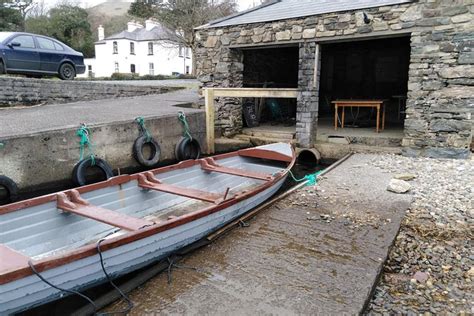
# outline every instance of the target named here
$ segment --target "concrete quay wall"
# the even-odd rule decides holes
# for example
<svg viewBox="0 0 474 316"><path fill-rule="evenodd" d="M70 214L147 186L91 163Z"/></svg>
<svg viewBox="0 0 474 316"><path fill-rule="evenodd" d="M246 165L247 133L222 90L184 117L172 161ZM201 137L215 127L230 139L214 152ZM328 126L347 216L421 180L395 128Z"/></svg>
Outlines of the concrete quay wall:
<svg viewBox="0 0 474 316"><path fill-rule="evenodd" d="M3 144L0 148L0 174L12 178L18 185L21 192L31 192L68 186L72 186L72 172L74 165L78 162L80 154L79 138L76 134L78 126L25 135L11 136L0 140ZM138 125L134 120L103 124L89 125L91 132L91 138L96 156L107 161L117 175L118 169L124 170L143 170L132 156L132 147L135 140L139 135ZM159 165L173 162L175 158L175 146L183 134L183 128L174 114L154 117L147 117L145 123L147 128L160 145L161 149L161 161ZM185 113L194 138L204 147L205 133L205 112Z"/></svg>

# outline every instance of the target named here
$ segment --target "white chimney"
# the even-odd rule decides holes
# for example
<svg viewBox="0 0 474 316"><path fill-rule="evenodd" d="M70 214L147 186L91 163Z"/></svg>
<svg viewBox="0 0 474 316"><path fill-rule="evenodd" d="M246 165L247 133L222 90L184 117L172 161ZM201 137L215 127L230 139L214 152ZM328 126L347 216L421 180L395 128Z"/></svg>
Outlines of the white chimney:
<svg viewBox="0 0 474 316"><path fill-rule="evenodd" d="M127 23L127 30L128 32L132 32L136 30L137 29L142 28L144 27L140 24L134 21L132 21Z"/></svg>
<svg viewBox="0 0 474 316"><path fill-rule="evenodd" d="M150 30L154 28L155 27L160 26L159 22L156 21L151 19L149 19L145 21L145 24L146 30Z"/></svg>
<svg viewBox="0 0 474 316"><path fill-rule="evenodd" d="M104 27L101 25L99 25L98 30L98 40L100 41L104 39L105 38Z"/></svg>

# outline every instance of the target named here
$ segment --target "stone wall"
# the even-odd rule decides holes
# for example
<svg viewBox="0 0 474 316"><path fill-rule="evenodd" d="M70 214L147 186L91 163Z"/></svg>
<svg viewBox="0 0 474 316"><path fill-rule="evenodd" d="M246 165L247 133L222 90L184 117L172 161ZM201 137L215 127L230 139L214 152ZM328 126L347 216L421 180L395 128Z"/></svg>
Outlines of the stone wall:
<svg viewBox="0 0 474 316"><path fill-rule="evenodd" d="M44 103L63 103L79 101L94 100L121 97L129 97L143 95L166 93L177 88L148 86L131 86L120 84L104 83L81 81L66 81L47 79L38 79L15 77L8 77L0 76L0 107L20 105L32 105Z"/></svg>
<svg viewBox="0 0 474 316"><path fill-rule="evenodd" d="M405 137L403 143L407 155L466 158L470 152L469 147L472 140L472 118L474 87L474 53L472 49L474 45L474 3L470 0L420 0L412 3L330 14L262 23L215 28L200 29L196 34L198 46L195 52L198 77L204 87L241 87L243 63L240 47L294 43L304 50L308 49L308 43L327 40L371 38L411 34L411 60L408 87L407 116L405 124ZM301 93L298 102L297 127L298 143L307 147L315 138L317 118L318 85L308 90L308 78L299 78ZM226 136L238 132L242 126L240 103L233 98L216 102L216 124ZM300 75L314 77L314 71L310 71L311 58L300 58ZM364 12L370 20L368 24L364 22Z"/></svg>

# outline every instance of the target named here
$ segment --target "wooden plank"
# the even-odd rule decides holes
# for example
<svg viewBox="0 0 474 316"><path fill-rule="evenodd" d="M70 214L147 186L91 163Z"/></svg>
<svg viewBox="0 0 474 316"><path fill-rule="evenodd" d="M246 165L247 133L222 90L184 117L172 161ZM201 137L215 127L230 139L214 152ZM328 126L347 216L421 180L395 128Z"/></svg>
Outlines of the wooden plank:
<svg viewBox="0 0 474 316"><path fill-rule="evenodd" d="M10 271L22 268L28 267L28 261L30 258L0 243L0 274Z"/></svg>
<svg viewBox="0 0 474 316"><path fill-rule="evenodd" d="M207 202L218 204L223 201L223 195L195 189L181 187L173 185L160 182L158 179L154 178L153 173L149 172L145 172L145 174L138 174L138 180L139 186L146 189L154 190L186 197Z"/></svg>
<svg viewBox="0 0 474 316"><path fill-rule="evenodd" d="M288 88L211 88L214 92L214 97L244 97L267 98L298 98L298 89Z"/></svg>
<svg viewBox="0 0 474 316"><path fill-rule="evenodd" d="M69 197L63 192L57 194L57 208L67 212L73 213L77 215L85 217L120 228L131 231L136 231L144 227L153 225L155 223L142 219L133 217L99 207L91 205L85 200L80 197L78 191L72 189L69 193Z"/></svg>
<svg viewBox="0 0 474 316"><path fill-rule="evenodd" d="M206 121L206 134L207 154L213 154L215 151L215 117L214 94L214 89L210 88L204 90L205 99Z"/></svg>
<svg viewBox="0 0 474 316"><path fill-rule="evenodd" d="M318 88L319 80L318 81L320 68L321 63L320 45L321 44L317 43L315 49L315 62L314 67L313 82L312 87L314 88Z"/></svg>
<svg viewBox="0 0 474 316"><path fill-rule="evenodd" d="M271 180L273 178L272 175L256 172L249 171L241 169L235 168L224 167L219 165L210 157L199 160L202 169L206 171L212 172L216 172L233 175L249 178L267 181Z"/></svg>

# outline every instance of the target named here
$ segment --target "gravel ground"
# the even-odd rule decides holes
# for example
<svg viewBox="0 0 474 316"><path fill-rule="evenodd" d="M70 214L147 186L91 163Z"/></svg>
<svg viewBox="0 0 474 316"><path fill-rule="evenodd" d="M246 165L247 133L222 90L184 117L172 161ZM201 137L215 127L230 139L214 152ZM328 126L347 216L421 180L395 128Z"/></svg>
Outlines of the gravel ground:
<svg viewBox="0 0 474 316"><path fill-rule="evenodd" d="M412 188L408 194L414 195L414 200L406 215L394 246L384 267L384 272L368 309L368 313L373 314L387 313L394 314L474 314L474 298L472 284L474 277L473 229L474 173L474 160L449 160L418 158L411 158L389 155L382 155L372 160L372 164L384 171L393 174L408 173L417 177L410 182Z"/></svg>

